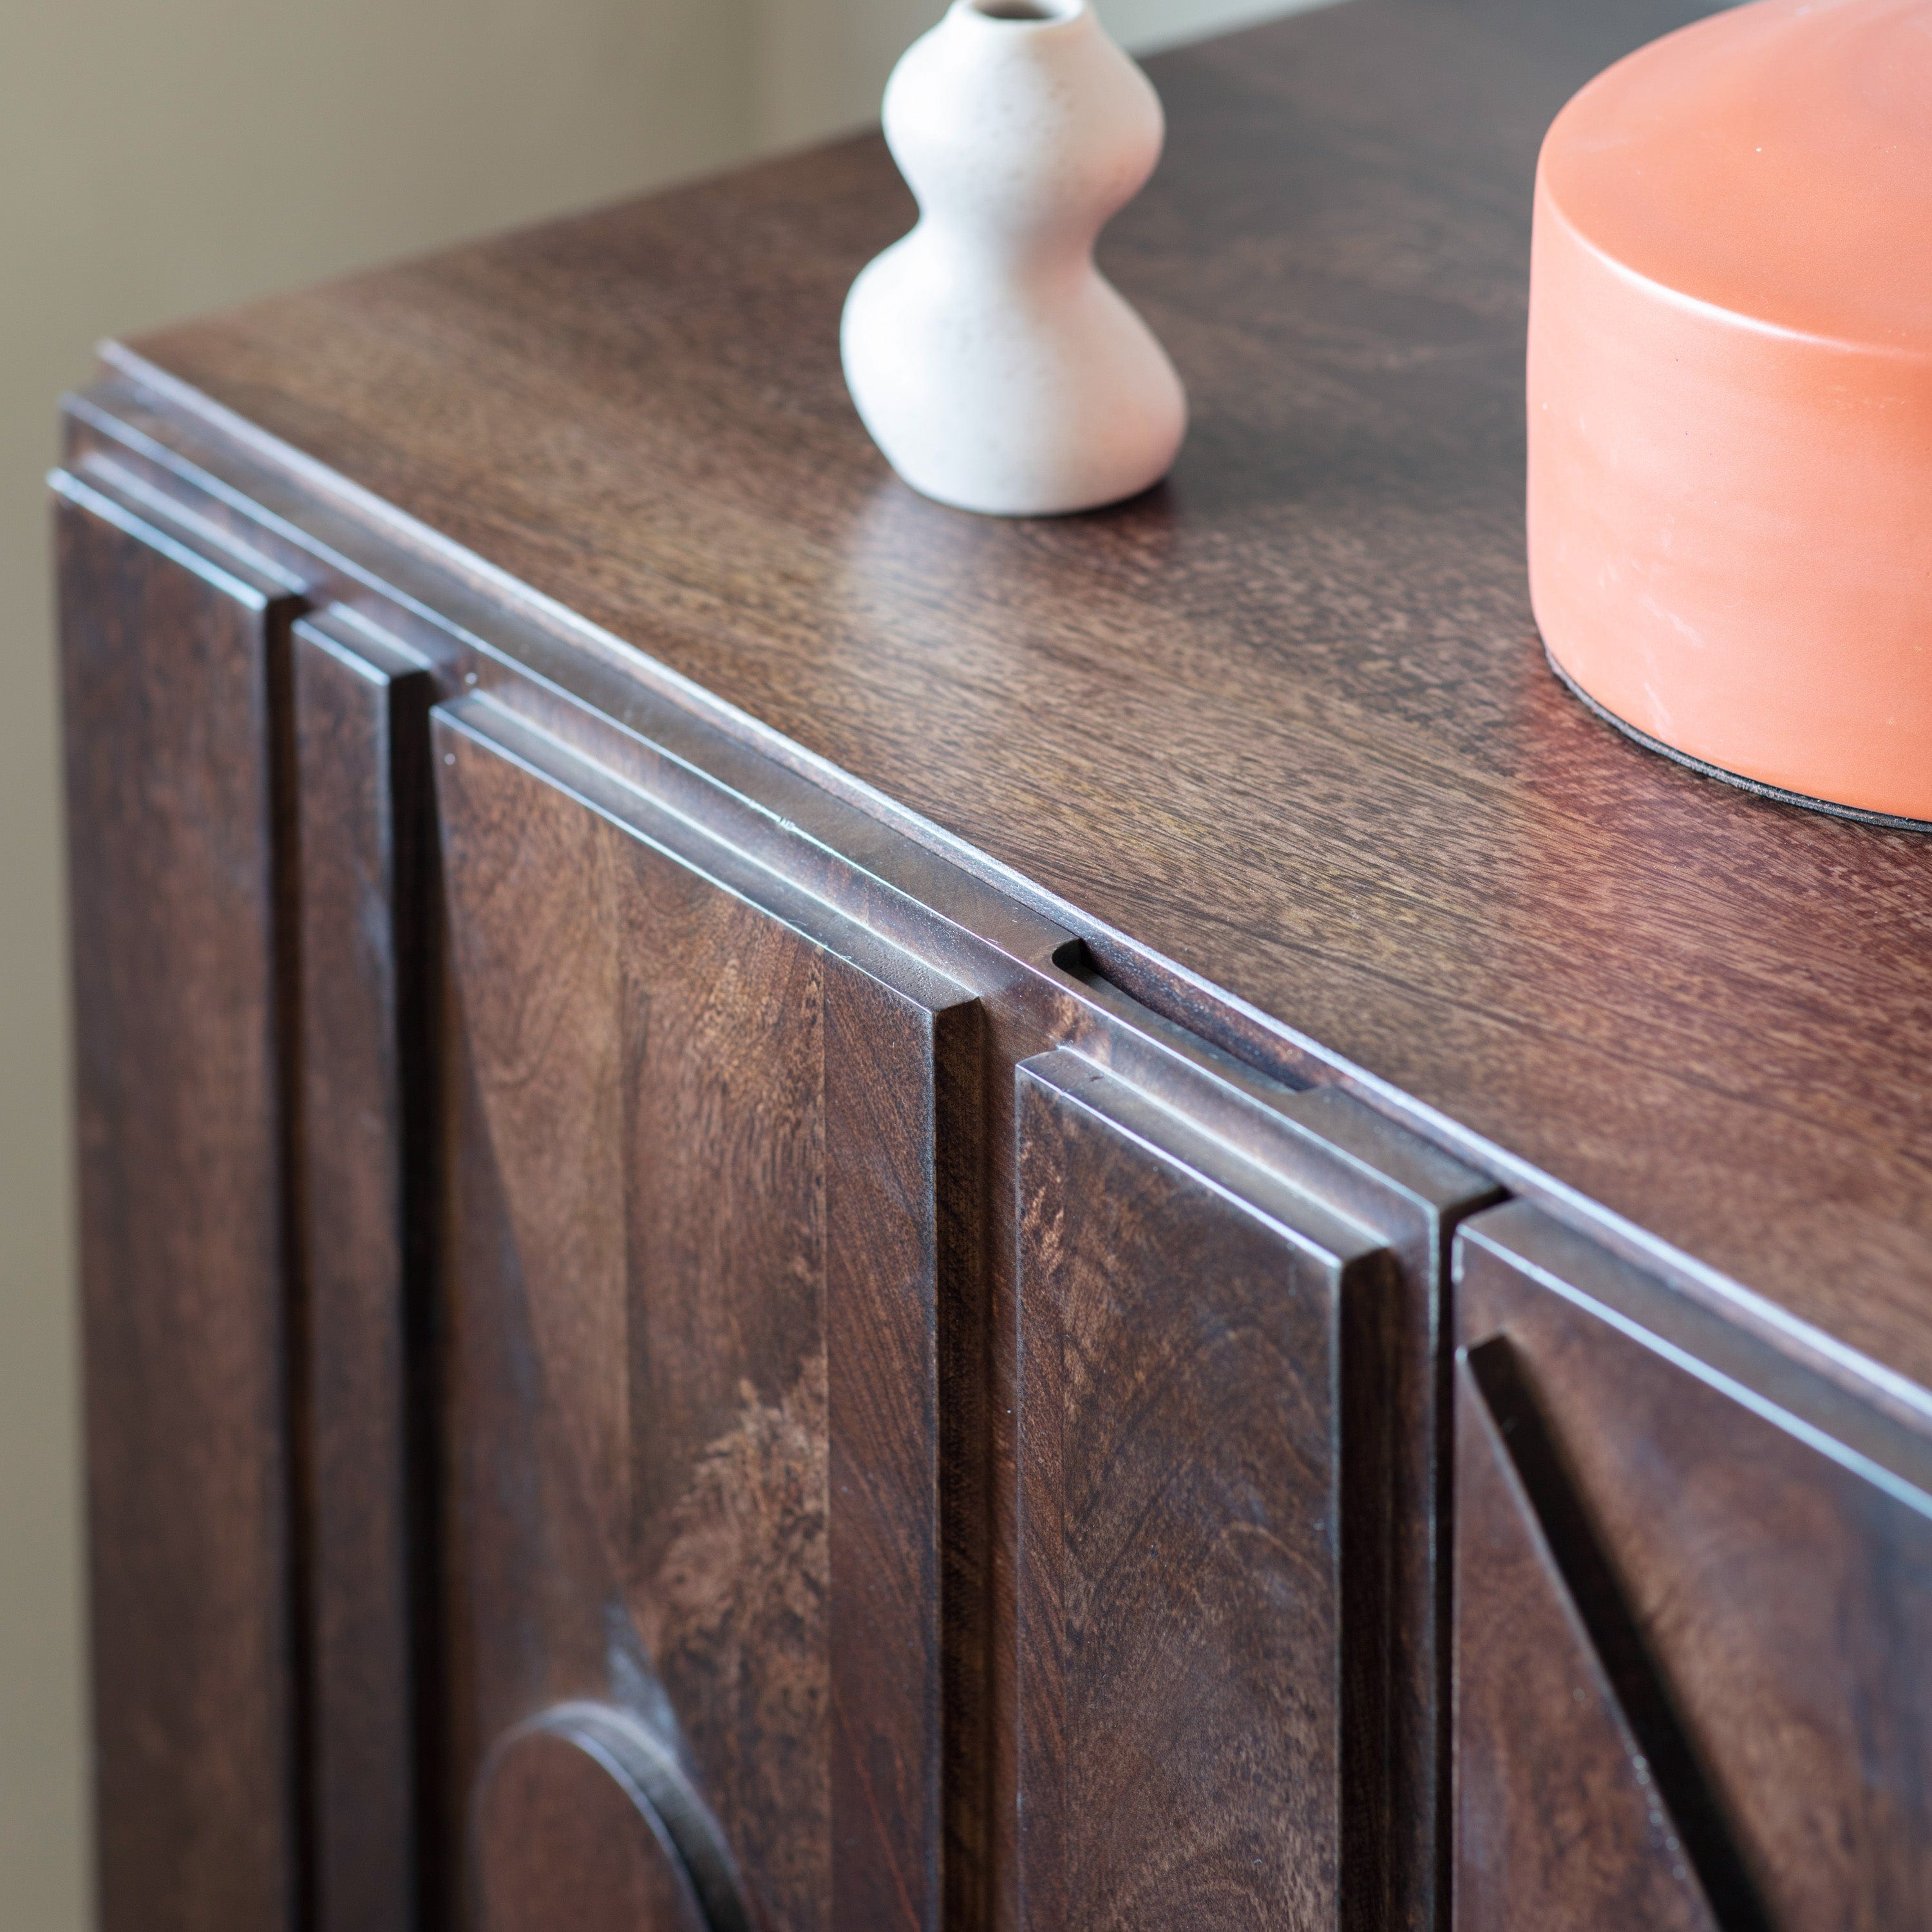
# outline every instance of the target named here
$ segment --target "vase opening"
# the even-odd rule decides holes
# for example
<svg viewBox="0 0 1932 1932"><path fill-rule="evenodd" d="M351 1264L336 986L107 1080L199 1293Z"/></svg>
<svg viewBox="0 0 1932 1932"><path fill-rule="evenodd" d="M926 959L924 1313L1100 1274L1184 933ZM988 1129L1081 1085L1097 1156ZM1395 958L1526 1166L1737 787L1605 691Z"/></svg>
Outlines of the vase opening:
<svg viewBox="0 0 1932 1932"><path fill-rule="evenodd" d="M970 10L991 20L1034 24L1066 22L1081 12L1083 0L969 0Z"/></svg>

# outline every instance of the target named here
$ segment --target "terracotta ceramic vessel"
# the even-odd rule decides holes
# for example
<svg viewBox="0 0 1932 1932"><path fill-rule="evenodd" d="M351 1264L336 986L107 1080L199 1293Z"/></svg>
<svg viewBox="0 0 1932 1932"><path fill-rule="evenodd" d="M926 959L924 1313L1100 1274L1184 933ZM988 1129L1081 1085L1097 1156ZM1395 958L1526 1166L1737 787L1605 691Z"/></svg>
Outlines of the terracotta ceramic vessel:
<svg viewBox="0 0 1932 1932"><path fill-rule="evenodd" d="M848 298L841 344L848 384L862 421L895 469L916 490L955 506L999 514L1064 512L1094 507L1147 489L1170 467L1186 428L1185 395L1171 362L1148 326L1094 267L1093 247L1101 227L1144 183L1158 159L1164 133L1159 98L1143 73L1107 36L1084 0L956 0L939 25L908 50L891 77L883 108L886 138L920 206L918 226L863 271Z"/></svg>
<svg viewBox="0 0 1932 1932"><path fill-rule="evenodd" d="M1568 104L1544 142L1536 191L1528 366L1529 554L1534 610L1550 656L1562 674L1616 722L1678 754L1760 787L1862 814L1932 821L1932 0L1763 0L1673 33L1607 70Z"/></svg>

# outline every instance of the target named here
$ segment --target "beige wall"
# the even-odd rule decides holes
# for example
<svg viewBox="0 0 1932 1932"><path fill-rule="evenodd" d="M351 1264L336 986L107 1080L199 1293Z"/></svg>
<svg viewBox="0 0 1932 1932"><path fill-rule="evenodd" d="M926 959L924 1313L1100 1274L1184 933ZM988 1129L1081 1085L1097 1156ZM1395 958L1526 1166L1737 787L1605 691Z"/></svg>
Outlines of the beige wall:
<svg viewBox="0 0 1932 1932"><path fill-rule="evenodd" d="M757 0L758 29L754 38L752 79L754 123L760 144L782 149L875 118L880 91L897 53L944 10L944 0ZM1095 9L1118 38L1130 47L1146 51L1288 12L1315 0L1094 0Z"/></svg>
<svg viewBox="0 0 1932 1932"><path fill-rule="evenodd" d="M939 0L0 0L0 1932L64 1932L86 1918L85 1774L60 861L41 476L54 455L54 398L86 377L95 339L708 168L762 148L796 143L867 118L895 53L938 11ZM1285 0L1099 0L1102 16L1136 45L1171 40L1286 8Z"/></svg>

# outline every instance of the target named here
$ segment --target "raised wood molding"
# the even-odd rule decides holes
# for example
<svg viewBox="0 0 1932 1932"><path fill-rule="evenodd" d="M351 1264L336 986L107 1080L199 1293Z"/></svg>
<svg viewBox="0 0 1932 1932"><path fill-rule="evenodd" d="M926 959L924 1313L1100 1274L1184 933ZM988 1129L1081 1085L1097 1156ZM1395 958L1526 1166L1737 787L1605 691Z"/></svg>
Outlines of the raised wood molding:
<svg viewBox="0 0 1932 1932"><path fill-rule="evenodd" d="M434 969L428 904L434 877L428 731L434 683L424 662L353 614L332 608L297 619L292 630L289 734L293 752L298 1116L295 1176L303 1292L297 1425L304 1430L302 1502L308 1526L303 1581L312 1658L311 1858L316 1932L404 1932L417 1923L431 1888L421 1882L417 1792L422 1775L416 1715L427 1654L436 1648L432 1555L434 1510L423 1412L434 1396L423 1361L431 1294L434 1162L430 999Z"/></svg>
<svg viewBox="0 0 1932 1932"><path fill-rule="evenodd" d="M300 1306L292 1204L284 1185L292 1050L288 928L277 906L290 886L290 765L282 734L296 587L252 556L99 487L64 476L56 482L65 654L69 852L74 878L82 1274L100 1922L108 1932L295 1932L305 1907L306 1686L301 1664L301 1550L294 1485L301 1454L286 1401L299 1357Z"/></svg>

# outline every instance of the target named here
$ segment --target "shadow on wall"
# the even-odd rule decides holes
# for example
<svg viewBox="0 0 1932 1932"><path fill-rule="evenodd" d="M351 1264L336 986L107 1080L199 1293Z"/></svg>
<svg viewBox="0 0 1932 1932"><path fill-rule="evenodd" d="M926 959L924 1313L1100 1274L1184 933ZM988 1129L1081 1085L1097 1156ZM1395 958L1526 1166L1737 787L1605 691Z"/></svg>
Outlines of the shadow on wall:
<svg viewBox="0 0 1932 1932"><path fill-rule="evenodd" d="M55 456L55 398L88 376L94 340L720 166L760 150L796 145L871 120L892 61L939 13L936 0L338 0L328 7L266 6L257 0L106 0L83 8L0 0L0 256L7 264L0 331L0 1932L74 1932L86 1922L81 1598L56 741L42 476ZM1132 46L1167 44L1292 10L1292 0L1096 0L1103 20Z"/></svg>

